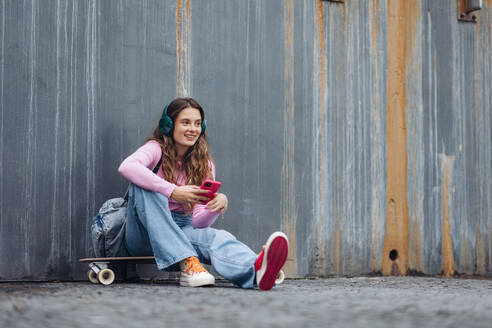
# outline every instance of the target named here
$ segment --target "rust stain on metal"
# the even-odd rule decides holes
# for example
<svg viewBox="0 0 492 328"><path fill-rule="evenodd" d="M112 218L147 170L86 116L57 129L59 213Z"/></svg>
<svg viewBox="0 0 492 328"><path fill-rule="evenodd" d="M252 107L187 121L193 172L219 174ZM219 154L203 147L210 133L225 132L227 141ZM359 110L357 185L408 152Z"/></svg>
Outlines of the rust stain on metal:
<svg viewBox="0 0 492 328"><path fill-rule="evenodd" d="M466 5L467 0L457 0L458 9L457 12L458 18L462 18L460 17L461 13L467 12L466 11L467 3Z"/></svg>
<svg viewBox="0 0 492 328"><path fill-rule="evenodd" d="M454 261L453 254L453 247L450 228L450 218L448 202L448 169L449 163L447 160L443 160L442 163L443 167L442 180L442 192L441 190L442 197L442 213L443 217L442 222L442 261L443 275L446 277L450 277L454 275L455 271Z"/></svg>
<svg viewBox="0 0 492 328"><path fill-rule="evenodd" d="M316 24L317 28L319 79L318 81L319 95L318 101L319 105L319 127L320 131L319 135L320 145L319 143L320 169L320 173L319 175L320 183L318 192L320 196L324 195L325 179L325 173L324 173L326 162L325 152L326 144L324 127L325 117L325 101L326 83L325 60L326 56L325 35L325 21L324 8L322 0L316 0ZM319 248L316 267L317 266L320 275L324 275L325 271L325 247L324 224L325 216L323 202L322 198L318 205L319 207L319 222L317 240L318 250Z"/></svg>
<svg viewBox="0 0 492 328"><path fill-rule="evenodd" d="M467 10L468 6L467 4L469 0L457 0L457 15L458 19L462 19L461 15L464 14L465 14L465 15L465 18L471 20L471 17L473 15L466 15L466 10ZM480 11L476 11L472 13L470 13L474 15L473 16L477 17L478 21L480 21L479 17L480 13ZM483 1L490 4L491 0L485 0Z"/></svg>
<svg viewBox="0 0 492 328"><path fill-rule="evenodd" d="M343 6L342 9L342 14L343 27L344 34L343 32L344 36L347 30L347 16L348 6Z"/></svg>
<svg viewBox="0 0 492 328"><path fill-rule="evenodd" d="M414 41L416 24L420 17L420 6L417 0L409 1L388 1L388 43L387 126L387 204L386 231L383 251L382 274L387 275L393 274L400 275L406 275L408 268L408 215L407 190L407 155L405 111L407 104L406 84L407 76L407 66ZM397 250L398 258L393 261L388 257L392 250Z"/></svg>
<svg viewBox="0 0 492 328"><path fill-rule="evenodd" d="M295 163L294 159L295 149L295 128L294 93L294 43L293 39L294 21L294 0L286 0L284 3L284 17L285 39L284 49L285 53L284 76L285 97L284 132L284 152L282 172L283 176L282 182L283 186L282 211L283 227L289 239L289 251L287 260L284 266L284 271L288 277L295 277L296 243L296 223L297 219L296 215L295 186Z"/></svg>

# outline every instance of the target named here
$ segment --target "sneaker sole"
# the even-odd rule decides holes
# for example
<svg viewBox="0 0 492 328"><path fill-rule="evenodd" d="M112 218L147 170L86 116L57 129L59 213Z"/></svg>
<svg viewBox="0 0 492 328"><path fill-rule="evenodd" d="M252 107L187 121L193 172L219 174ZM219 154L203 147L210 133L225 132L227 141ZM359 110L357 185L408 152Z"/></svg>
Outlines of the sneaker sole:
<svg viewBox="0 0 492 328"><path fill-rule="evenodd" d="M262 290L270 290L274 285L279 272L283 266L287 258L288 252L288 241L286 235L281 232L276 232L269 237L266 244L263 262L261 268L257 271L258 281L258 287Z"/></svg>
<svg viewBox="0 0 492 328"><path fill-rule="evenodd" d="M190 281L184 279L180 279L180 286L187 287L197 287L208 286L212 286L215 284L215 280L214 278L212 279L203 279L199 281L190 282Z"/></svg>

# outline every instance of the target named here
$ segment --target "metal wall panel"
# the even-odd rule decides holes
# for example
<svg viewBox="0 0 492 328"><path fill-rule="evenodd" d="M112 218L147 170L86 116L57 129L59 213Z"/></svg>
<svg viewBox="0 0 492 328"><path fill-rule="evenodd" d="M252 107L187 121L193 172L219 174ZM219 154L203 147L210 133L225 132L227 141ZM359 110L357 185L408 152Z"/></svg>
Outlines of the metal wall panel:
<svg viewBox="0 0 492 328"><path fill-rule="evenodd" d="M315 0L198 1L186 0L148 1L16 1L0 0L0 182L0 280L83 279L85 270L76 260L87 255L89 243L87 230L92 216L104 200L122 194L127 184L116 171L120 162L149 136L164 104L177 96L193 95L205 108L211 147L217 168L217 176L230 200L229 211L214 226L227 229L258 252L270 232L280 229L288 233L291 243L286 269L292 277L379 273L388 274L492 274L492 243L491 108L491 51L492 1L485 0L476 24L457 22L457 1L441 0L348 0L338 3ZM389 258L391 249L399 252L396 261Z"/></svg>

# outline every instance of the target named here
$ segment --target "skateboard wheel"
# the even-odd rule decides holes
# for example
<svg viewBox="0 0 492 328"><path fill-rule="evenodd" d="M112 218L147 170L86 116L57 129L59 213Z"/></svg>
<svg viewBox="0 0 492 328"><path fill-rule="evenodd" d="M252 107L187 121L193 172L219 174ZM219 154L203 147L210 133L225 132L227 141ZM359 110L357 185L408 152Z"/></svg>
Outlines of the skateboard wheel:
<svg viewBox="0 0 492 328"><path fill-rule="evenodd" d="M107 268L102 270L97 274L97 278L101 284L105 285L109 285L112 284L115 279L115 275L113 271L110 269Z"/></svg>
<svg viewBox="0 0 492 328"><path fill-rule="evenodd" d="M87 276L90 282L96 284L100 283L99 282L96 274L93 270L89 270L87 273Z"/></svg>
<svg viewBox="0 0 492 328"><path fill-rule="evenodd" d="M275 284L279 285L279 284L283 283L284 279L285 279L285 275L283 271L281 270L280 270L275 281Z"/></svg>

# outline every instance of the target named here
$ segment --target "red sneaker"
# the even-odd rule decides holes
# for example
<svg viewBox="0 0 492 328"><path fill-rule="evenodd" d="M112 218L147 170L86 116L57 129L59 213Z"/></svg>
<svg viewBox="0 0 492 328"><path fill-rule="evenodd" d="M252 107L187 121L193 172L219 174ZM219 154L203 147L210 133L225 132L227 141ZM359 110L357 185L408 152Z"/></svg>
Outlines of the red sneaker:
<svg viewBox="0 0 492 328"><path fill-rule="evenodd" d="M287 258L288 252L288 240L286 235L281 232L274 232L268 239L265 246L263 246L263 250L259 253L257 260L255 261L256 279L256 283L261 290L270 290L274 285L278 275Z"/></svg>

